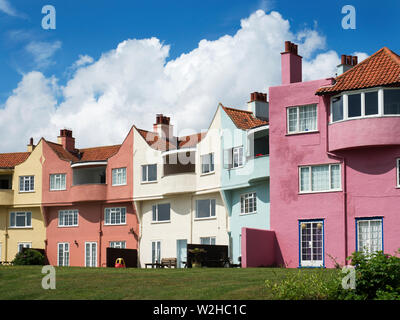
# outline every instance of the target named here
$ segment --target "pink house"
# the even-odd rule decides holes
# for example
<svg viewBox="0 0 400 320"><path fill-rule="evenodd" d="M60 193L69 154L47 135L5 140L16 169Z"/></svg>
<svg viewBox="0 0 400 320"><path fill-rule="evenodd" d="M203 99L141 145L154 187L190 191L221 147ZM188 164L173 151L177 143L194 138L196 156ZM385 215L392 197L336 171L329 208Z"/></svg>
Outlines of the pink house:
<svg viewBox="0 0 400 320"><path fill-rule="evenodd" d="M75 149L75 141L70 130L61 130L57 144L44 140L43 147L43 206L46 225L46 250L50 264L62 266L106 266L106 247L137 249L139 230L137 218L133 203L133 131L131 130L121 145L79 149Z"/></svg>
<svg viewBox="0 0 400 320"><path fill-rule="evenodd" d="M297 45L286 41L285 51L281 53L282 63L282 85L269 88L270 146L270 169L271 229L275 231L276 238L277 264L289 267L334 267L335 263L345 264L345 258L357 250L371 252L381 250L391 254L399 248L400 220L399 210L400 204L400 57L389 49L383 48L359 64L356 57L342 56L342 61L338 68L338 76L333 78L302 82L302 59L297 53Z"/></svg>

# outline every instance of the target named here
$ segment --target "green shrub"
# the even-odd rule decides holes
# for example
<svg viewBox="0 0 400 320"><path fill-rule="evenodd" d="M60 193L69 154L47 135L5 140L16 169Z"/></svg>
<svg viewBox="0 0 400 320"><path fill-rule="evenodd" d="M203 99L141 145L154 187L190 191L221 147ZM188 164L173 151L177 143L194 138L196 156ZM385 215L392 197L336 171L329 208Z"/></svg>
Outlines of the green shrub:
<svg viewBox="0 0 400 320"><path fill-rule="evenodd" d="M339 282L341 282L341 276L340 272L321 269L319 270L300 270L289 275L280 282L273 282L267 279L265 283L267 290L270 290L274 298L278 300L316 300L335 299L337 294L337 287Z"/></svg>
<svg viewBox="0 0 400 320"><path fill-rule="evenodd" d="M355 290L345 290L341 288L338 288L338 299L356 299L360 300L381 299L387 300L400 299L400 258L394 255L384 254L382 251L370 254L365 254L362 252L354 252L348 259L355 268L356 274L356 286Z"/></svg>
<svg viewBox="0 0 400 320"><path fill-rule="evenodd" d="M12 260L13 265L44 265L45 259L44 255L38 251L33 249L28 249L21 250L21 252L17 253L13 261Z"/></svg>

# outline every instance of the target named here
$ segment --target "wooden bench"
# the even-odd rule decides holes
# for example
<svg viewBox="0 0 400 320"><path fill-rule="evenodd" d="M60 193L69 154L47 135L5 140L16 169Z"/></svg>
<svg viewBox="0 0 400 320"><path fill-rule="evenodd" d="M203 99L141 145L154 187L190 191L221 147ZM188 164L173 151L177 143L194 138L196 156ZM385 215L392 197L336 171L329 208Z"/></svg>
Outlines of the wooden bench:
<svg viewBox="0 0 400 320"><path fill-rule="evenodd" d="M161 261L161 267L165 267L172 268L172 267L176 268L177 266L177 258L162 258Z"/></svg>

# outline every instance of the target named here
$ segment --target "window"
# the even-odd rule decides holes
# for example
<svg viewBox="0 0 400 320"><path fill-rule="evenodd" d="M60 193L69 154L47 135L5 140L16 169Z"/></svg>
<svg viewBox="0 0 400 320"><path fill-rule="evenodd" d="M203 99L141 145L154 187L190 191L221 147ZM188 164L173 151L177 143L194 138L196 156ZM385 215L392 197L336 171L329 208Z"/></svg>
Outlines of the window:
<svg viewBox="0 0 400 320"><path fill-rule="evenodd" d="M58 243L58 266L69 266L69 243Z"/></svg>
<svg viewBox="0 0 400 320"><path fill-rule="evenodd" d="M32 243L28 242L24 242L26 243L18 243L18 252L21 252L23 248L32 248Z"/></svg>
<svg viewBox="0 0 400 320"><path fill-rule="evenodd" d="M50 190L53 191L62 190L66 190L66 174L50 174Z"/></svg>
<svg viewBox="0 0 400 320"><path fill-rule="evenodd" d="M255 191L254 193L250 193L241 195L241 214L245 214L254 213L257 211L257 199Z"/></svg>
<svg viewBox="0 0 400 320"><path fill-rule="evenodd" d="M32 220L31 222L32 213L30 212L10 212L10 228L28 228L32 227Z"/></svg>
<svg viewBox="0 0 400 320"><path fill-rule="evenodd" d="M126 208L122 207L120 207L115 208L106 208L105 211L105 225L115 225L126 224Z"/></svg>
<svg viewBox="0 0 400 320"><path fill-rule="evenodd" d="M59 210L59 215L58 226L61 227L78 226L78 214L79 214L78 210L61 210L60 212Z"/></svg>
<svg viewBox="0 0 400 320"><path fill-rule="evenodd" d="M324 243L324 224L322 220L320 221L299 221L300 231L300 266L305 267L319 267L323 266Z"/></svg>
<svg viewBox="0 0 400 320"><path fill-rule="evenodd" d="M332 122L343 120L344 117L343 112L343 97L341 96L336 97L332 98Z"/></svg>
<svg viewBox="0 0 400 320"><path fill-rule="evenodd" d="M152 263L156 263L156 262L160 263L161 261L161 241L152 241Z"/></svg>
<svg viewBox="0 0 400 320"><path fill-rule="evenodd" d="M382 222L382 218L375 219L356 219L357 225L357 251L361 251L367 253L371 253L383 250L383 234L382 230L383 226Z"/></svg>
<svg viewBox="0 0 400 320"><path fill-rule="evenodd" d="M85 267L97 267L97 243L95 242L85 242Z"/></svg>
<svg viewBox="0 0 400 320"><path fill-rule="evenodd" d="M330 164L328 165L304 166L300 167L299 177L300 183L300 192L304 193L308 192L331 191L337 191L341 189L341 181L340 164Z"/></svg>
<svg viewBox="0 0 400 320"><path fill-rule="evenodd" d="M142 182L146 182L157 181L157 164L153 164L151 165L143 165L142 168Z"/></svg>
<svg viewBox="0 0 400 320"><path fill-rule="evenodd" d="M288 133L301 133L313 131L317 131L317 105L304 105L306 106L291 107L287 108L288 126Z"/></svg>
<svg viewBox="0 0 400 320"><path fill-rule="evenodd" d="M20 176L19 178L20 192L33 192L34 190L34 176Z"/></svg>
<svg viewBox="0 0 400 320"><path fill-rule="evenodd" d="M152 221L155 222L161 222L170 221L170 205L169 203L165 203L163 204L152 205Z"/></svg>
<svg viewBox="0 0 400 320"><path fill-rule="evenodd" d="M243 162L243 146L239 147L236 147L232 149L233 159L233 168L235 168L242 167L244 163Z"/></svg>
<svg viewBox="0 0 400 320"><path fill-rule="evenodd" d="M361 116L361 95L360 93L358 94L354 94L348 95L348 118L359 117Z"/></svg>
<svg viewBox="0 0 400 320"><path fill-rule="evenodd" d="M214 237L200 237L200 244L209 245L215 245L216 243L216 238Z"/></svg>
<svg viewBox="0 0 400 320"><path fill-rule="evenodd" d="M127 182L126 177L126 168L119 168L115 169L112 169L112 184L113 186L126 185Z"/></svg>
<svg viewBox="0 0 400 320"><path fill-rule="evenodd" d="M110 248L118 248L125 249L126 247L126 241L110 241L109 244Z"/></svg>
<svg viewBox="0 0 400 320"><path fill-rule="evenodd" d="M216 215L216 200L214 199L207 199L203 200L196 200L196 213L195 217L198 218L206 218L215 217Z"/></svg>
<svg viewBox="0 0 400 320"><path fill-rule="evenodd" d="M384 92L384 114L387 115L399 115L400 113L400 89L397 89L393 90L383 90Z"/></svg>
<svg viewBox="0 0 400 320"><path fill-rule="evenodd" d="M214 172L214 153L208 153L210 154L202 155L201 158L202 168L202 172L203 174L206 173Z"/></svg>
<svg viewBox="0 0 400 320"><path fill-rule="evenodd" d="M366 116L371 115L376 115L379 113L378 108L378 92L376 91L374 92L366 92L365 95L365 114Z"/></svg>

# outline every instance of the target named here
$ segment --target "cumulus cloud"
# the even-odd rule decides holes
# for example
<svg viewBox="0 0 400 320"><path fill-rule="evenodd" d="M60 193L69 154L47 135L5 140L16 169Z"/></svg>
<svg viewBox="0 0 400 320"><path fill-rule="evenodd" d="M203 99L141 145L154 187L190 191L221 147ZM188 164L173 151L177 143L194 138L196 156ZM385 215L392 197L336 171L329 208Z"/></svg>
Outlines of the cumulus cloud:
<svg viewBox="0 0 400 320"><path fill-rule="evenodd" d="M214 41L201 40L196 49L168 61L170 47L156 38L144 39L130 39L119 43L116 48L105 53L96 61L84 56L80 57L76 70L68 82L62 86L57 84L57 79L44 77L41 73L36 72L25 74L21 82L5 104L5 108L0 115L0 136L7 137L7 143L0 143L0 151L14 151L32 136L55 140L59 129L66 127L72 128L78 146L82 147L121 143L133 124L143 129L151 129L157 112L170 116L178 135L185 129L203 130L208 128L219 101L225 105L242 108L248 99L250 92L257 91L267 92L269 86L280 84L280 53L283 49L285 39L299 43L300 53L304 55L303 64L304 80L333 76L339 57L334 51L321 52L325 47L326 39L314 29L292 33L289 22L278 13L273 11L267 14L260 9L241 21L240 28L233 36L226 35ZM22 118L23 129L13 129ZM61 102L57 104L57 96Z"/></svg>

